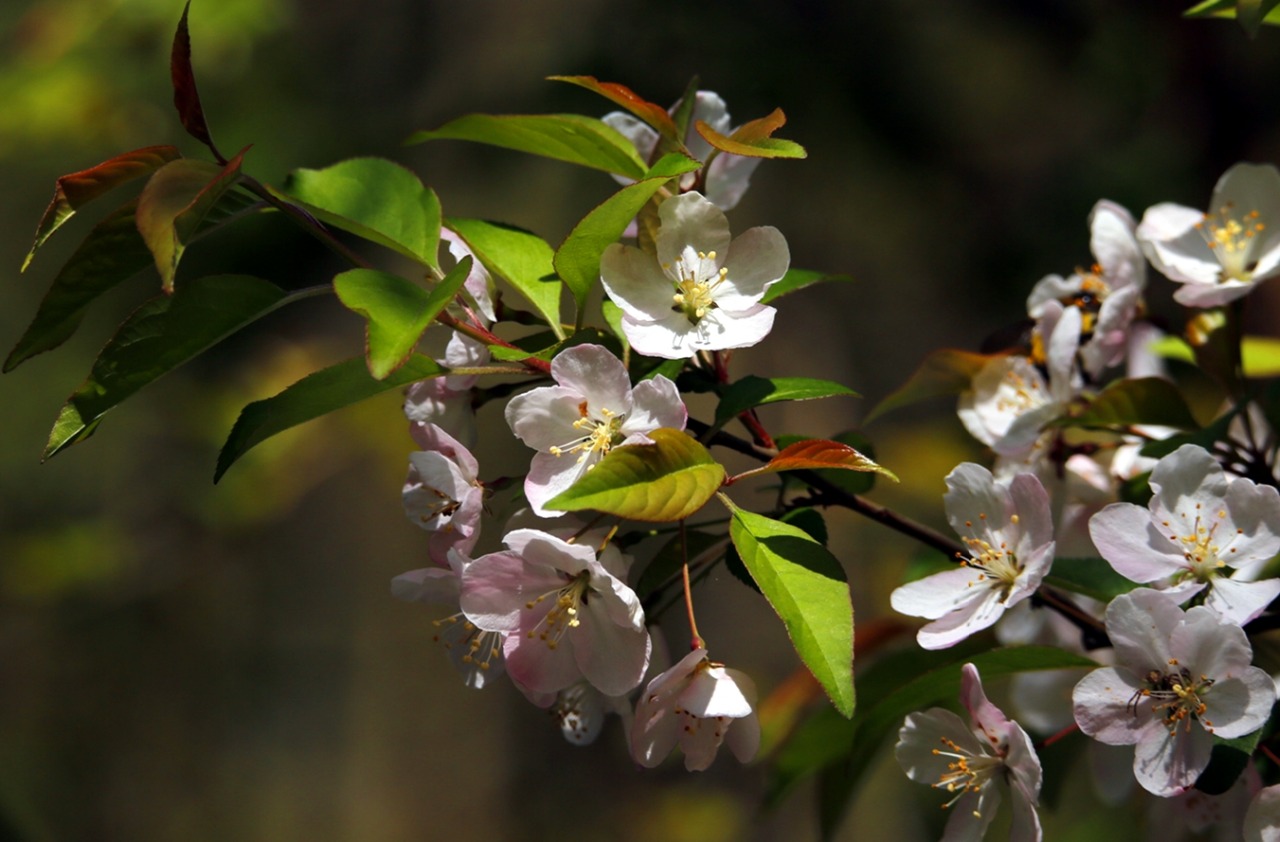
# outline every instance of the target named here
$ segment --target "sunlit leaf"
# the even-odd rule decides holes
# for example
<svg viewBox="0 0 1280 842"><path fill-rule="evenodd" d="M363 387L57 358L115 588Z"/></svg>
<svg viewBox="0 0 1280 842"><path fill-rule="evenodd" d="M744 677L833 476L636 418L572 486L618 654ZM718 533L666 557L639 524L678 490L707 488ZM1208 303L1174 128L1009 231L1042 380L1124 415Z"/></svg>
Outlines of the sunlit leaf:
<svg viewBox="0 0 1280 842"><path fill-rule="evenodd" d="M1150 377L1118 380L1109 385L1080 413L1052 422L1054 426L1098 427L1111 429L1124 428L1134 425L1155 425L1186 429L1194 429L1198 427L1182 395L1174 384L1162 378Z"/></svg>
<svg viewBox="0 0 1280 842"><path fill-rule="evenodd" d="M676 521L687 517L699 510L722 485L725 471L696 440L679 430L660 428L647 434L655 444L619 447L612 450L571 487L545 503L544 507L551 510L566 511L596 510L635 520L658 522Z"/></svg>
<svg viewBox="0 0 1280 842"><path fill-rule="evenodd" d="M448 218L445 225L460 236L471 250L492 275L507 282L529 301L559 338L564 338L564 330L560 323L560 310L562 283L554 274L553 259L554 253L550 245L536 235L513 226L473 219Z"/></svg>
<svg viewBox="0 0 1280 842"><path fill-rule="evenodd" d="M1195 360L1195 352L1182 337L1169 334L1163 336L1147 345L1146 350L1167 359L1174 359L1193 364Z"/></svg>
<svg viewBox="0 0 1280 842"><path fill-rule="evenodd" d="M1251 378L1268 378L1280 376L1280 339L1256 336L1245 336L1241 343L1242 364L1245 376Z"/></svg>
<svg viewBox="0 0 1280 842"><path fill-rule="evenodd" d="M786 158L801 159L807 157L807 151L800 145L791 141L772 137L773 133L786 123L785 115L781 109L775 109L770 115L745 123L728 136L722 135L701 119L695 122L695 128L699 135L716 149L741 156L767 158Z"/></svg>
<svg viewBox="0 0 1280 842"><path fill-rule="evenodd" d="M626 86L618 83L602 82L591 76L573 75L557 75L546 77L550 80L567 82L595 92L630 112L657 131L660 136L669 140L679 142L680 138L676 124L665 108L657 104L643 99Z"/></svg>
<svg viewBox="0 0 1280 842"><path fill-rule="evenodd" d="M733 517L730 528L733 544L747 569L765 597L781 619L799 656L825 690L835 708L846 717L853 717L855 702L853 679L853 610L849 589L843 568L827 549L798 527L741 509L730 504Z"/></svg>
<svg viewBox="0 0 1280 842"><path fill-rule="evenodd" d="M201 278L183 285L176 293L151 299L129 316L99 354L85 383L65 402L43 453L46 459L88 436L105 413L146 385L189 360L222 339L287 302L287 293L269 282L251 276L227 275Z"/></svg>
<svg viewBox="0 0 1280 842"><path fill-rule="evenodd" d="M731 384L723 393L716 410L714 426L719 427L746 410L762 405L776 402L806 400L838 396L858 396L857 392L835 382L811 378L782 377L778 378L765 378L749 375Z"/></svg>
<svg viewBox="0 0 1280 842"><path fill-rule="evenodd" d="M810 439L795 443L785 448L765 465L739 474L731 478L730 482L736 482L744 478L758 474L797 470L826 469L839 469L879 473L898 481L894 473L879 465L849 445L830 440Z"/></svg>
<svg viewBox="0 0 1280 842"><path fill-rule="evenodd" d="M1251 38L1256 36L1262 24L1280 25L1280 0L1207 0L1183 12L1184 16L1193 18L1204 17L1236 18Z"/></svg>
<svg viewBox="0 0 1280 842"><path fill-rule="evenodd" d="M409 359L422 334L442 310L454 299L471 269L472 259L466 256L437 284L429 291L407 279L377 270L358 268L340 274L333 279L335 292L344 305L366 319L366 356L370 373L376 380L382 380Z"/></svg>
<svg viewBox="0 0 1280 842"><path fill-rule="evenodd" d="M599 280L601 255L609 245L616 242L639 211L670 178L697 169L699 162L679 154L671 154L663 157L636 183L623 188L589 213L578 223L555 253L554 262L555 269L572 293L577 304L580 324L583 305L591 289Z"/></svg>
<svg viewBox="0 0 1280 842"><path fill-rule="evenodd" d="M363 356L352 358L307 376L274 397L254 402L246 406L235 423L219 455L214 478L216 483L234 463L257 444L285 430L385 392L393 390L414 382L443 374L444 370L429 358L416 354L384 380L376 380L370 374Z"/></svg>
<svg viewBox="0 0 1280 842"><path fill-rule="evenodd" d="M883 399L865 418L867 423L891 411L925 399L943 396L958 395L970 387L972 379L993 356L954 349L943 348L931 352L904 385Z"/></svg>
<svg viewBox="0 0 1280 842"><path fill-rule="evenodd" d="M205 145L222 161L210 134L198 92L191 59L191 46L188 25L188 15L190 4L189 0L184 7L172 44L170 65L175 104L181 123L188 133Z"/></svg>
<svg viewBox="0 0 1280 842"><path fill-rule="evenodd" d="M186 246L225 193L232 188L238 178L242 158L246 150L242 150L223 167L193 159L178 159L165 164L151 176L138 199L136 218L138 229L152 254L165 291L172 291L177 267Z"/></svg>
<svg viewBox="0 0 1280 842"><path fill-rule="evenodd" d="M421 263L437 268L441 210L438 198L412 171L387 159L367 157L346 160L320 170L298 169L291 172L283 188L284 198L297 200L303 207L323 222L398 252Z"/></svg>
<svg viewBox="0 0 1280 842"><path fill-rule="evenodd" d="M851 276L840 274L829 274L810 270L796 269L789 269L782 278L768 287L761 299L761 303L767 304L785 295L818 283L829 282L850 282L854 280Z"/></svg>
<svg viewBox="0 0 1280 842"><path fill-rule="evenodd" d="M151 146L120 154L91 168L59 177L56 182L54 196L39 222L33 244L22 264L21 271L25 272L39 247L83 206L113 189L135 179L151 173L163 165L180 157L177 148L172 146Z"/></svg>
<svg viewBox="0 0 1280 842"><path fill-rule="evenodd" d="M632 178L644 176L647 167L631 143L613 128L597 119L574 114L516 115L469 114L455 119L435 130L416 132L406 142L411 144L440 139L451 139L477 142L554 159Z"/></svg>
<svg viewBox="0 0 1280 842"><path fill-rule="evenodd" d="M1131 591L1140 586L1118 573L1110 564L1101 558L1086 557L1082 558L1055 558L1050 572L1045 579L1045 583L1057 588L1081 594L1106 603L1118 595Z"/></svg>

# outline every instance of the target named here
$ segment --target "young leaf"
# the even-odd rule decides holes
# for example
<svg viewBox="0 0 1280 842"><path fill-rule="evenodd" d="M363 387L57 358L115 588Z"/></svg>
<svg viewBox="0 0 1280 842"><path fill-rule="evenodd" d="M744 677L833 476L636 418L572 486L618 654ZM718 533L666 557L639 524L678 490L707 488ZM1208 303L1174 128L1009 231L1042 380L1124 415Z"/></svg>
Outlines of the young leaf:
<svg viewBox="0 0 1280 842"><path fill-rule="evenodd" d="M783 296L809 286L823 282L850 282L854 280L851 276L840 274L829 274L810 270L796 269L789 269L782 278L768 287L761 299L761 303L767 304Z"/></svg>
<svg viewBox="0 0 1280 842"><path fill-rule="evenodd" d="M215 484L235 462L254 446L284 430L374 396L420 380L444 374L444 369L428 358L416 354L384 380L374 380L369 373L363 357L352 358L307 376L274 397L254 402L246 406L235 423L219 455L214 478Z"/></svg>
<svg viewBox="0 0 1280 842"><path fill-rule="evenodd" d="M1167 426L1182 429L1195 429L1199 426L1190 412L1185 400L1174 384L1162 378L1150 377L1118 380L1107 386L1081 413L1053 421L1051 426L1065 426L1121 428L1139 424Z"/></svg>
<svg viewBox="0 0 1280 842"><path fill-rule="evenodd" d="M454 299L471 269L472 259L467 256L455 266L441 282L428 291L405 278L375 270L358 268L340 274L333 279L335 293L346 307L366 318L366 353L369 371L375 380L383 380L408 360L422 334L441 311Z"/></svg>
<svg viewBox="0 0 1280 842"><path fill-rule="evenodd" d="M730 478L730 483L759 474L795 470L824 469L836 468L856 471L880 473L896 481L897 477L892 472L876 463L848 445L829 440L811 439L795 443L785 448L765 465L742 473Z"/></svg>
<svg viewBox="0 0 1280 842"><path fill-rule="evenodd" d="M857 392L832 381L809 378L765 378L749 375L735 382L724 391L716 411L714 427L719 428L742 412L761 405L783 401L806 400L836 396L858 396Z"/></svg>
<svg viewBox="0 0 1280 842"><path fill-rule="evenodd" d="M171 74L174 91L174 103L183 126L189 134L207 146L219 162L225 161L212 140L202 108L191 61L191 48L188 24L188 15L190 4L189 0L185 6L176 31L171 51Z"/></svg>
<svg viewBox="0 0 1280 842"><path fill-rule="evenodd" d="M403 166L382 158L367 157L345 160L322 170L297 169L290 174L283 188L284 200L296 199L305 209L324 222L395 251L433 268L438 268L438 250L441 221L441 208L435 193L424 186L418 176Z"/></svg>
<svg viewBox="0 0 1280 842"><path fill-rule="evenodd" d="M853 717L855 701L853 678L853 611L849 589L843 568L829 551L800 528L743 510L729 502L732 518L730 533L734 546L753 579L783 622L799 656L825 690L835 708L846 717Z"/></svg>
<svg viewBox="0 0 1280 842"><path fill-rule="evenodd" d="M884 398L866 417L865 424L891 411L928 398L959 394L969 388L973 378L993 356L945 348L931 352L903 386Z"/></svg>
<svg viewBox="0 0 1280 842"><path fill-rule="evenodd" d="M33 320L5 361L3 369L6 373L33 356L57 347L73 335L92 301L155 262L140 234L136 222L136 198L112 212L94 228L58 273L41 303ZM250 200L235 191L225 193L202 222L197 237L252 205Z"/></svg>
<svg viewBox="0 0 1280 842"><path fill-rule="evenodd" d="M527 115L500 115L472 114L457 118L435 130L416 132L405 143L412 144L441 139L453 139L477 142L541 156L632 178L642 178L647 167L630 142L614 129L598 119L571 114Z"/></svg>
<svg viewBox="0 0 1280 842"><path fill-rule="evenodd" d="M87 379L62 407L45 449L44 458L48 458L88 436L105 413L148 384L192 358L230 334L287 302L286 293L271 283L248 275L207 276L185 284L174 295L163 295L146 302L124 322L98 356Z"/></svg>
<svg viewBox="0 0 1280 842"><path fill-rule="evenodd" d="M234 186L246 148L223 167L193 159L180 159L167 163L153 174L139 196L136 212L137 227L154 258L165 292L172 292L176 269L186 246L224 194Z"/></svg>
<svg viewBox="0 0 1280 842"><path fill-rule="evenodd" d="M696 121L695 128L699 135L716 149L733 154L750 157L803 159L808 156L806 150L795 142L772 137L773 133L787 122L781 108L774 110L770 115L743 124L729 136L719 133L703 120Z"/></svg>
<svg viewBox="0 0 1280 842"><path fill-rule="evenodd" d="M25 272L39 247L83 206L118 186L150 173L167 163L181 157L175 146L151 146L120 154L91 168L59 177L56 182L54 196L38 224L35 238L30 250L24 260L20 271Z"/></svg>
<svg viewBox="0 0 1280 842"><path fill-rule="evenodd" d="M623 188L593 210L576 225L557 251L554 258L555 269L572 293L577 304L580 324L586 298L591 289L599 281L601 256L608 245L617 241L630 222L640 210L669 179L698 168L700 163L679 153L663 156L638 182Z"/></svg>
<svg viewBox="0 0 1280 842"><path fill-rule="evenodd" d="M1242 367L1247 378L1269 378L1280 375L1280 339L1257 336L1245 336L1241 342Z"/></svg>
<svg viewBox="0 0 1280 842"><path fill-rule="evenodd" d="M565 511L596 510L635 520L655 522L679 521L698 511L721 486L726 472L696 440L679 430L660 428L648 434L655 444L620 447L612 450L572 486L545 503L547 509Z"/></svg>
<svg viewBox="0 0 1280 842"><path fill-rule="evenodd" d="M491 274L506 281L525 297L544 318L557 337L563 339L565 334L560 322L560 304L562 285L554 273L552 248L538 236L513 226L473 219L448 218L445 223L448 228L458 234Z"/></svg>
<svg viewBox="0 0 1280 842"><path fill-rule="evenodd" d="M570 75L547 76L549 80L567 82L592 91L606 98L630 112L657 131L662 138L679 143L681 140L675 122L663 107L643 99L626 86L618 83L601 82L591 76Z"/></svg>

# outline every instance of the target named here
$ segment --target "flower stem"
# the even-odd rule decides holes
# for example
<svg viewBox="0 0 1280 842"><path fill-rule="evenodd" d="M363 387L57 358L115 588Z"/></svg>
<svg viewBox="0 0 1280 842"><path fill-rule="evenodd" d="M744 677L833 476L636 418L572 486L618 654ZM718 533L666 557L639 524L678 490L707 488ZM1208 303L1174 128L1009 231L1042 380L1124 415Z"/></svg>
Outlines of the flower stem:
<svg viewBox="0 0 1280 842"><path fill-rule="evenodd" d="M693 605L688 558L687 534L685 528L685 522L682 518L680 522L680 531L681 551L683 559L682 568L682 578L685 602L691 633L691 650L701 649L705 648L704 642L698 633Z"/></svg>

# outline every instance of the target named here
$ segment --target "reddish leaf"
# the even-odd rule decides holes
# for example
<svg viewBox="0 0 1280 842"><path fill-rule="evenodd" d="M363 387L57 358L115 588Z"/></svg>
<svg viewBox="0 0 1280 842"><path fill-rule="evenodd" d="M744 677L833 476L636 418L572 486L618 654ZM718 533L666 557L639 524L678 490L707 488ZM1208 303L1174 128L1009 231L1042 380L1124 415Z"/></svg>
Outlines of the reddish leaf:
<svg viewBox="0 0 1280 842"><path fill-rule="evenodd" d="M547 77L551 80L567 82L592 91L606 98L630 112L670 140L680 142L679 133L674 121L664 107L643 99L626 86L618 83L601 82L591 76L560 75Z"/></svg>
<svg viewBox="0 0 1280 842"><path fill-rule="evenodd" d="M202 108L191 61L191 49L188 25L189 0L188 0L177 27L171 53L171 73L174 92L174 103L183 126L190 134L209 148L220 163L225 163L225 159L218 151L212 140Z"/></svg>
<svg viewBox="0 0 1280 842"><path fill-rule="evenodd" d="M775 109L770 115L749 122L739 127L728 137L716 131L704 121L696 121L695 129L707 142L717 149L733 154L750 157L777 158L805 158L808 154L803 147L791 141L773 138L772 134L787 121L781 109Z"/></svg>
<svg viewBox="0 0 1280 842"><path fill-rule="evenodd" d="M893 473L862 454L851 446L831 440L811 439L798 442L787 447L765 465L739 474L730 479L729 484L750 476L784 471L816 469L842 469L880 473L898 482Z"/></svg>
<svg viewBox="0 0 1280 842"><path fill-rule="evenodd" d="M21 267L21 271L25 271L40 246L81 207L116 187L149 173L180 156L176 147L166 145L147 147L120 154L91 168L59 177L56 183L54 196L39 222L34 242Z"/></svg>

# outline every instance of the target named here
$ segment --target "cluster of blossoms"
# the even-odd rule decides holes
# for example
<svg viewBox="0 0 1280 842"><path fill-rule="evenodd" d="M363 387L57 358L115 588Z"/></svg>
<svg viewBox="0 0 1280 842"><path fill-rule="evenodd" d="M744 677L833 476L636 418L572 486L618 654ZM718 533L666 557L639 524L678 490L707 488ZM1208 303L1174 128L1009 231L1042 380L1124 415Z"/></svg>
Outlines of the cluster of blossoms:
<svg viewBox="0 0 1280 842"><path fill-rule="evenodd" d="M1178 802L1195 797L1216 740L1255 735L1267 725L1277 693L1275 680L1254 664L1246 624L1263 619L1280 593L1272 561L1280 550L1280 494L1277 490L1276 441L1259 412L1236 401L1225 414L1243 431L1208 450L1208 438L1171 440L1173 429L1132 424L1100 434L1069 435L1064 427L1095 400L1102 387L1165 373L1151 346L1160 333L1144 316L1148 264L1179 285L1172 298L1189 308L1214 308L1235 301L1280 270L1280 170L1240 163L1219 180L1208 214L1174 204L1155 205L1137 223L1123 207L1100 201L1089 216L1094 265L1065 277L1050 275L1035 285L1026 305L1032 326L1023 345L992 356L975 373L957 408L965 428L995 454L992 468L963 463L946 478L945 513L960 538L959 566L901 586L891 596L896 611L930 620L917 634L924 649L945 649L990 626L1003 643L1050 643L1107 664L1083 676L1019 676L1013 687L1013 705L1049 733L1066 723L1106 746L1132 747L1132 778L1148 793ZM1027 734L986 701L974 666L963 670L962 701L971 714L971 728L947 710L908 716L896 752L907 775L951 793L945 840L980 838L1003 791L1012 792L1014 840L1042 837L1034 813L1041 771ZM1223 820L1251 839L1280 839L1279 787L1264 788L1250 763L1236 784L1249 808ZM1105 604L1046 585L1046 576L1071 577L1091 557L1102 559L1133 588ZM1120 499L1127 483L1145 477L1151 493L1145 505ZM1140 454L1149 442L1159 447L1160 459Z"/></svg>

